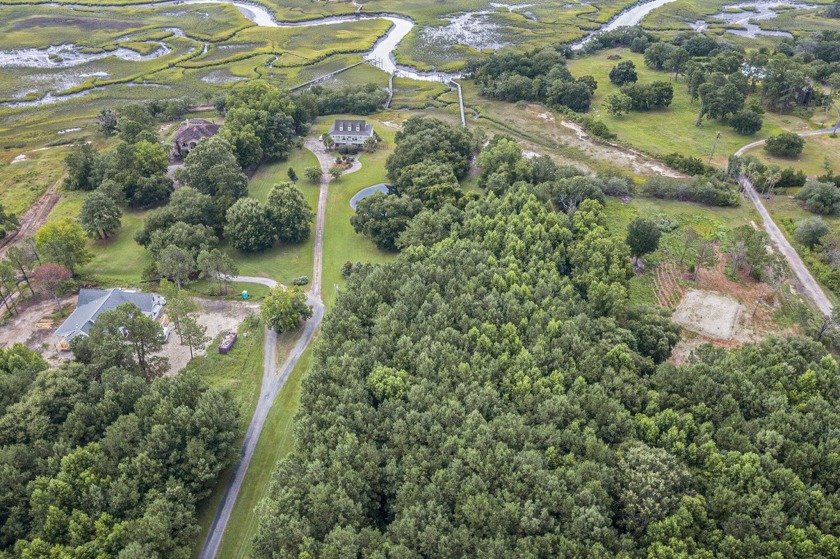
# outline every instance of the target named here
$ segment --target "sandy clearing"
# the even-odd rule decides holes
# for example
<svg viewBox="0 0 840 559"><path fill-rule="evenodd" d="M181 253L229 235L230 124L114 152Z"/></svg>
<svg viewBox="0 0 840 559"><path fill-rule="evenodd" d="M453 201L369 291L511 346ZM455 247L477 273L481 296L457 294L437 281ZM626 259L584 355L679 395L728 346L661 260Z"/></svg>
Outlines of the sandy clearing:
<svg viewBox="0 0 840 559"><path fill-rule="evenodd" d="M733 337L742 306L737 300L717 293L692 289L686 293L673 315L672 319L678 324L689 330L711 338L723 340L728 340Z"/></svg>
<svg viewBox="0 0 840 559"><path fill-rule="evenodd" d="M206 335L211 338L211 342L220 334L229 330L235 330L249 313L259 313L259 305L240 301L216 300L196 298L201 308L198 323L206 327ZM159 355L167 357L170 363L170 369L167 376L173 376L183 369L190 360L189 348L180 344L178 334L172 330L167 341ZM205 350L195 351L194 355L204 355L207 350L214 351L216 347L209 344Z"/></svg>
<svg viewBox="0 0 840 559"><path fill-rule="evenodd" d="M28 300L18 306L19 313L9 318L0 328L0 347L7 348L17 343L21 343L40 354L52 365L56 365L61 361L71 356L68 352L59 353L51 342L51 336L62 323L64 319L60 318L54 321L51 328L38 328L36 324L41 321L47 324L57 310L54 299L47 299L32 302ZM75 307L76 295L61 299L67 316Z"/></svg>

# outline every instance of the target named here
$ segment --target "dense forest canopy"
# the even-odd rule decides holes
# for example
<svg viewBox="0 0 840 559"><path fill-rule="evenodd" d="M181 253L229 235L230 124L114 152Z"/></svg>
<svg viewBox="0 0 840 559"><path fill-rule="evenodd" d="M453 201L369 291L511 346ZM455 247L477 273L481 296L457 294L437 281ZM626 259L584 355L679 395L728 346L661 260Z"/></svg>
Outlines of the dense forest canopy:
<svg viewBox="0 0 840 559"><path fill-rule="evenodd" d="M208 388L194 375L187 373L149 383L129 360L126 368L69 363L51 371L37 354L19 345L0 352L0 558L41 559L90 558L147 559L188 558L199 531L194 503L207 496L221 470L233 463L237 431L237 408L229 397Z"/></svg>
<svg viewBox="0 0 840 559"><path fill-rule="evenodd" d="M503 194L470 203L456 220L451 206L411 226L412 238L426 238L418 228L439 231L435 216L442 215L450 232L440 243L409 245L393 264L357 268L324 326L311 373L304 384L294 453L281 463L263 503L254 554L258 558L343 557L709 557L837 557L840 552L840 437L840 381L837 362L819 344L802 338L775 339L730 352L706 346L680 368L664 363L678 337L677 327L657 310L628 305L629 251L623 241L606 232L601 204L586 200L571 216L555 213L536 186L520 183Z"/></svg>

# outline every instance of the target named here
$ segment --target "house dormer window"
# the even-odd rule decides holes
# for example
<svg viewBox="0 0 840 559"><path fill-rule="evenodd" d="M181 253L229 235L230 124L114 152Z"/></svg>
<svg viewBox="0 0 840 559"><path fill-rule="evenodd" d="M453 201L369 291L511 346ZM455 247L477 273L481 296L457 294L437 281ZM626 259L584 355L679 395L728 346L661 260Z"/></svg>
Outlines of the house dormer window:
<svg viewBox="0 0 840 559"><path fill-rule="evenodd" d="M342 131L344 130L344 127L342 122L339 126L339 130Z"/></svg>
<svg viewBox="0 0 840 559"><path fill-rule="evenodd" d="M356 130L357 132L360 131L360 126L357 122L356 126Z"/></svg>

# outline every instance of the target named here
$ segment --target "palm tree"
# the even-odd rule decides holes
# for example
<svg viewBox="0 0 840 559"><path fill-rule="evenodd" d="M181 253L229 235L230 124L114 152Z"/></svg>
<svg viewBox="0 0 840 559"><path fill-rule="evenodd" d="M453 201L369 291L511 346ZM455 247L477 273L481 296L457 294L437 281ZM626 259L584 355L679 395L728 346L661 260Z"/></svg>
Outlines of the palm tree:
<svg viewBox="0 0 840 559"><path fill-rule="evenodd" d="M369 136L371 137L366 138L363 144L363 149L369 152L374 152L377 146L377 141L373 136Z"/></svg>

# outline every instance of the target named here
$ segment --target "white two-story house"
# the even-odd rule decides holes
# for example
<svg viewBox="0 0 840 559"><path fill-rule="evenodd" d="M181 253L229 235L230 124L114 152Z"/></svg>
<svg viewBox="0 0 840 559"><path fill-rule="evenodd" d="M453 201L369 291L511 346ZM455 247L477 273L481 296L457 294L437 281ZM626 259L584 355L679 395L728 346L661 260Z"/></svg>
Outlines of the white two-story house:
<svg viewBox="0 0 840 559"><path fill-rule="evenodd" d="M372 124L368 124L365 120L349 120L339 119L334 122L329 131L329 135L337 146L346 145L351 145L362 146L367 139L374 135Z"/></svg>

